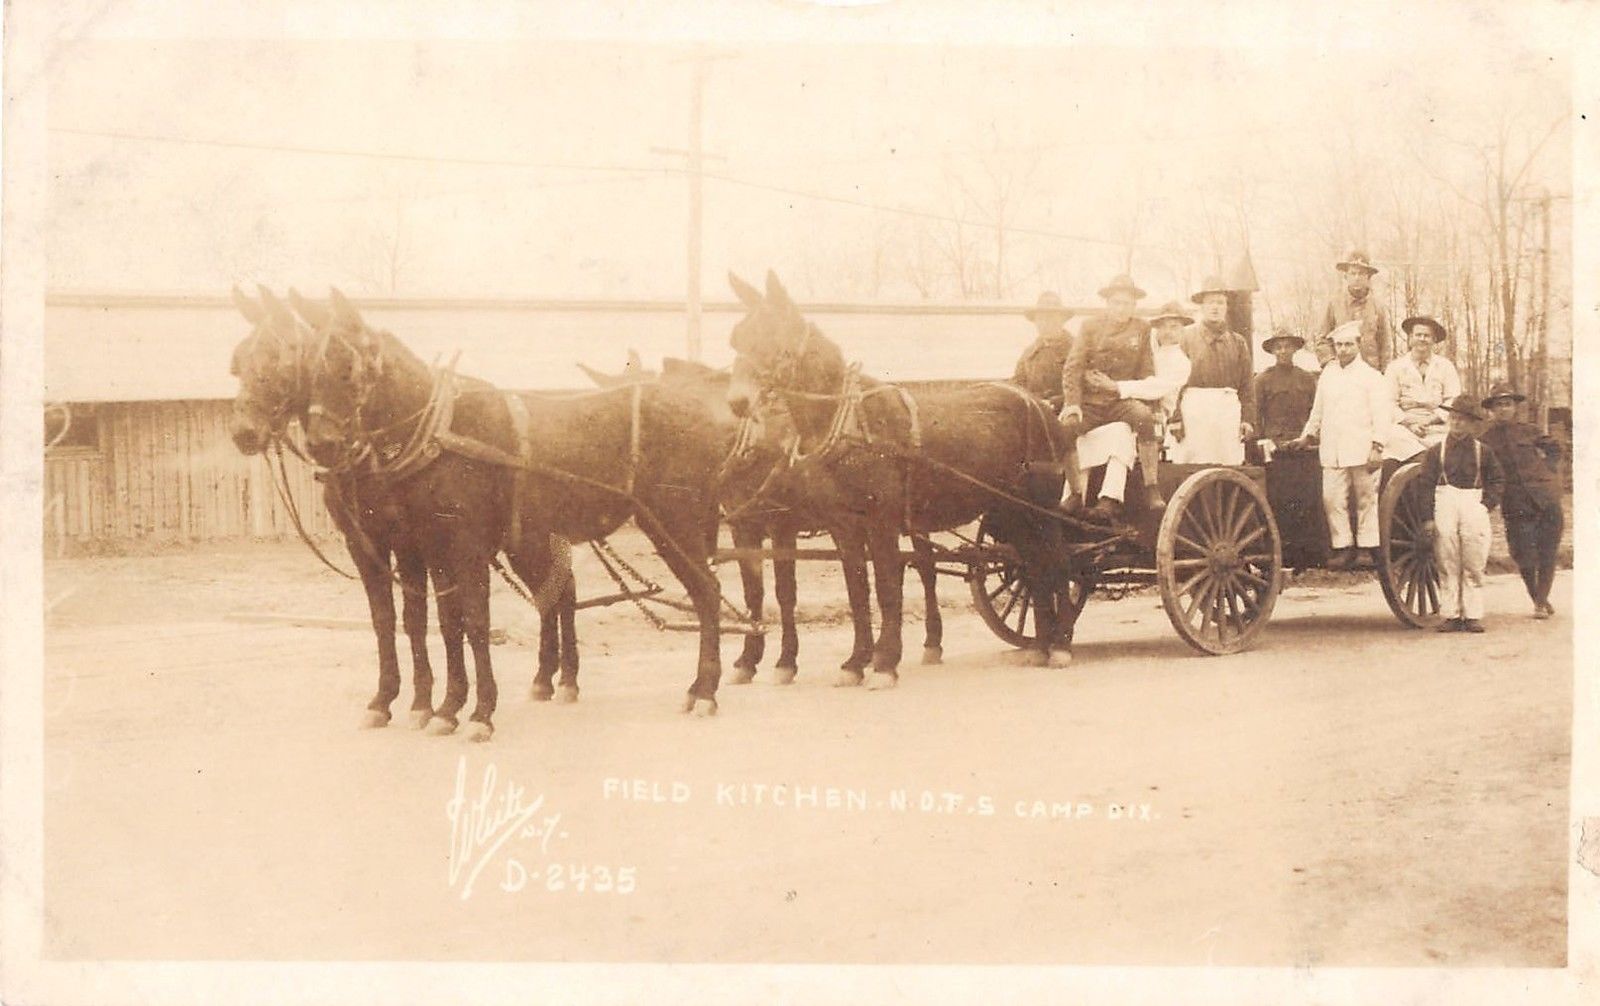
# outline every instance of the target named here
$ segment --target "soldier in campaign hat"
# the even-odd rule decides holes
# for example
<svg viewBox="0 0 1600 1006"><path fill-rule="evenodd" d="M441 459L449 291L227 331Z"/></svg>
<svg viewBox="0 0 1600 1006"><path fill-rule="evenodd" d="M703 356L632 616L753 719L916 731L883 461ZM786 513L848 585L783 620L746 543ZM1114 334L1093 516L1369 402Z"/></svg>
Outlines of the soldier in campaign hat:
<svg viewBox="0 0 1600 1006"><path fill-rule="evenodd" d="M1379 272L1365 251L1354 250L1335 265L1337 271L1342 275L1345 288L1343 293L1328 304L1324 316L1321 334L1314 347L1320 364L1325 367L1335 356L1329 336L1335 328L1352 321L1361 321L1360 353L1363 359L1380 374L1384 372L1392 351L1392 330L1387 313L1371 295L1371 278Z"/></svg>
<svg viewBox="0 0 1600 1006"><path fill-rule="evenodd" d="M1556 558L1564 527L1562 503L1562 479L1557 467L1564 451L1560 443L1531 424L1516 420L1517 407L1525 398L1506 382L1495 383L1481 404L1490 414L1490 424L1480 439L1493 450L1504 471L1506 483L1501 509L1509 551L1520 572L1534 607L1534 618L1546 619L1555 614L1549 598L1556 567Z"/></svg>
<svg viewBox="0 0 1600 1006"><path fill-rule="evenodd" d="M1071 347L1072 337L1064 326L1072 314L1054 290L1040 293L1035 306L1023 312L1024 316L1035 325L1037 336L1021 355L1014 371L1013 382L1059 409L1062 397L1062 370Z"/></svg>
<svg viewBox="0 0 1600 1006"><path fill-rule="evenodd" d="M1408 351L1392 360L1384 372L1399 414L1386 442L1384 458L1395 467L1438 442L1445 432L1446 416L1443 405L1460 394L1463 387L1453 362L1437 352L1437 346L1448 338L1444 326L1431 316L1417 315L1405 319L1400 327L1408 340Z"/></svg>
<svg viewBox="0 0 1600 1006"><path fill-rule="evenodd" d="M1441 406L1448 415L1448 430L1440 443L1424 452L1421 479L1435 491L1422 494L1423 535L1432 538L1440 581L1440 632L1483 632L1483 583L1491 537L1489 511L1498 506L1504 489L1503 471L1495 452L1478 439L1484 417L1477 400L1462 393Z"/></svg>
<svg viewBox="0 0 1600 1006"><path fill-rule="evenodd" d="M1299 436L1308 418L1315 396L1317 375L1294 364L1294 356L1305 344L1305 339L1280 326L1263 342L1261 348L1275 357L1275 363L1254 377L1252 389L1255 413L1261 426L1259 435L1272 441L1274 447L1280 447Z"/></svg>

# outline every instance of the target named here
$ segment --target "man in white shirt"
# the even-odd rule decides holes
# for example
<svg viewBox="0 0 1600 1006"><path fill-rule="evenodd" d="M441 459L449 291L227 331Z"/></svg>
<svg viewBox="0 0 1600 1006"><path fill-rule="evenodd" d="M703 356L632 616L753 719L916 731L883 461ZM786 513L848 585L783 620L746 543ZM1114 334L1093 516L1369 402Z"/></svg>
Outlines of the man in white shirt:
<svg viewBox="0 0 1600 1006"><path fill-rule="evenodd" d="M1285 447L1301 450L1316 439L1323 472L1323 499L1334 553L1327 564L1330 569L1350 569L1356 560L1356 548L1363 549L1374 563L1379 540L1377 505L1377 477L1387 435L1393 423L1394 405L1384 378L1360 357L1361 324L1351 321L1334 329L1330 336L1335 357L1320 375L1311 412L1301 436ZM1356 543L1352 548L1349 497L1353 490L1357 501Z"/></svg>
<svg viewBox="0 0 1600 1006"><path fill-rule="evenodd" d="M1444 406L1462 393L1461 381L1453 362L1436 352L1437 345L1447 340L1447 333L1439 321L1427 316L1414 316L1406 319L1400 327L1408 340L1409 352L1394 359L1386 369L1385 375L1399 414L1387 438L1384 455L1385 461L1404 462L1441 441L1446 433L1448 413Z"/></svg>

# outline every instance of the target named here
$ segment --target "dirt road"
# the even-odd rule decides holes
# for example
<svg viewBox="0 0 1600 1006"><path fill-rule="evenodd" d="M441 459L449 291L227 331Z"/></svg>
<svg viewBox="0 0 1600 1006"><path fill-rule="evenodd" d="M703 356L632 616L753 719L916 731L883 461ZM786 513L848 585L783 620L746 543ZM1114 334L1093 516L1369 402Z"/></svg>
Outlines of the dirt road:
<svg viewBox="0 0 1600 1006"><path fill-rule="evenodd" d="M360 593L291 552L259 552L240 562L173 557L58 563L47 572L47 597L72 584L46 638L46 956L169 958L1413 965L1560 965L1565 957L1567 787L1571 714L1570 573L1557 579L1557 621L1532 622L1515 578L1493 579L1486 636L1443 636L1400 629L1371 582L1288 590L1256 650L1224 659L1196 657L1173 635L1154 595L1090 604L1071 668L1018 667L967 608L963 589L946 589L946 663L904 668L900 688L884 694L829 686L849 641L830 568L808 569L801 675L793 685L723 685L720 716L694 720L675 711L692 674L692 637L656 634L624 607L583 618L582 700L575 705L527 703L533 621L496 600L514 643L494 648L503 697L492 744L354 727L375 682L369 633L228 622L222 615L243 608L360 615Z"/></svg>

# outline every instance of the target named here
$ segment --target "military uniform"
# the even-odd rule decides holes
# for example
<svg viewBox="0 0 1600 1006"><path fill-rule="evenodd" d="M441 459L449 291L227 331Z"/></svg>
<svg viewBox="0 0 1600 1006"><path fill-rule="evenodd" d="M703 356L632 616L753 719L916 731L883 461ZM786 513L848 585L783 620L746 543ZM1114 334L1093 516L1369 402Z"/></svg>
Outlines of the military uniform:
<svg viewBox="0 0 1600 1006"><path fill-rule="evenodd" d="M1012 380L1027 391L1058 409L1062 402L1062 384L1064 367L1073 343L1072 337L1066 332L1055 338L1037 338L1023 353L1016 366Z"/></svg>
<svg viewBox="0 0 1600 1006"><path fill-rule="evenodd" d="M1080 406L1083 413L1084 431L1115 422L1127 422L1140 440L1154 438L1153 417L1148 407L1141 402L1121 398L1117 390L1102 391L1084 388L1084 375L1096 369L1115 381L1132 381L1154 376L1154 362L1148 323L1134 316L1118 326L1103 316L1086 321L1065 362L1062 377L1063 403L1065 407Z"/></svg>
<svg viewBox="0 0 1600 1006"><path fill-rule="evenodd" d="M1361 357L1374 369L1383 373L1389 360L1393 344L1393 334L1387 313L1370 293L1360 301L1355 301L1346 293L1328 305L1324 316L1322 336L1316 342L1315 350L1320 364L1325 365L1334 358L1331 337L1332 330L1350 321L1359 321L1361 325L1359 343Z"/></svg>
<svg viewBox="0 0 1600 1006"><path fill-rule="evenodd" d="M1502 503L1502 513L1509 550L1520 571L1531 600L1541 609L1547 606L1556 566L1556 556L1565 523L1561 504L1562 484L1554 464L1561 457L1562 445L1530 424L1513 421L1493 424L1480 439L1493 450L1506 474L1506 485Z"/></svg>
<svg viewBox="0 0 1600 1006"><path fill-rule="evenodd" d="M1253 383L1254 408L1261 425L1259 436L1270 439L1278 446L1299 436L1309 416L1316 392L1317 376L1301 367L1274 365L1256 376Z"/></svg>

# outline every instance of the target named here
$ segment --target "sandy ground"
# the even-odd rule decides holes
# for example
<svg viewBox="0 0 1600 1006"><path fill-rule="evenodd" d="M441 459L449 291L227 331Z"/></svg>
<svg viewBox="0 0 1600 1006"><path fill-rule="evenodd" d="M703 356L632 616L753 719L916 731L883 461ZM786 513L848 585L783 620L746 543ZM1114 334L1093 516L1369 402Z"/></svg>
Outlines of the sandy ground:
<svg viewBox="0 0 1600 1006"><path fill-rule="evenodd" d="M369 632L228 622L239 610L362 616L363 596L290 545L136 558L50 562L45 596L60 596L46 638L46 954L64 958L558 960L1313 965L1560 965L1564 962L1571 681L1570 573L1558 578L1555 622L1532 622L1516 578L1492 579L1486 636L1444 636L1401 629L1371 581L1327 578L1287 591L1256 650L1228 658L1200 658L1178 641L1153 594L1090 604L1071 668L1021 668L970 613L963 584L946 584L946 663L905 668L899 689L878 693L829 686L849 639L833 565L806 566L801 677L792 685L723 685L720 716L696 720L675 711L692 674L693 637L654 633L627 605L583 615L582 700L574 706L527 702L535 621L502 594L495 611L513 642L494 648L503 697L491 744L355 727L376 678ZM586 595L609 589L586 562L578 570ZM909 626L906 652L916 654L922 626Z"/></svg>

